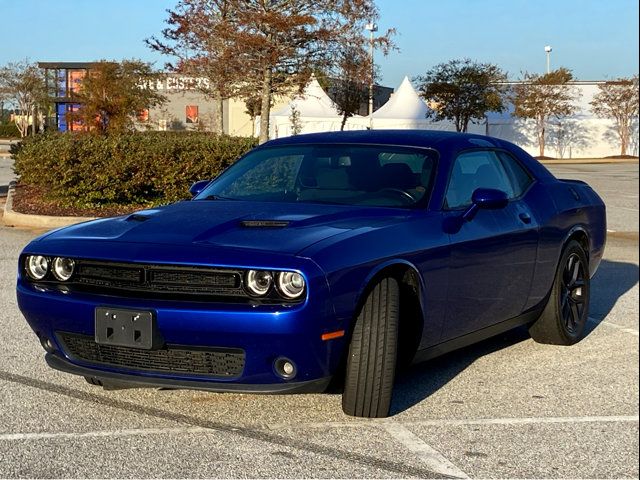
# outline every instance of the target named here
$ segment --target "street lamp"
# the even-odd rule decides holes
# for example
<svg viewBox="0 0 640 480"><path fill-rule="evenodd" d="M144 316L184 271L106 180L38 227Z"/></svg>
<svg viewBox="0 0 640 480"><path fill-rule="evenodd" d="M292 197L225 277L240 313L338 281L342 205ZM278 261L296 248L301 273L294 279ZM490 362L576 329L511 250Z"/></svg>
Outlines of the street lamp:
<svg viewBox="0 0 640 480"><path fill-rule="evenodd" d="M546 51L546 56L547 74L551 73L550 72L550 55L552 51L552 47L548 45L544 47L545 53Z"/></svg>
<svg viewBox="0 0 640 480"><path fill-rule="evenodd" d="M370 32L370 53L371 71L369 89L369 128L372 129L373 127L373 119L372 115L373 111L374 95L374 76L375 72L374 61L374 33L378 31L377 24L372 22L365 25L365 29Z"/></svg>

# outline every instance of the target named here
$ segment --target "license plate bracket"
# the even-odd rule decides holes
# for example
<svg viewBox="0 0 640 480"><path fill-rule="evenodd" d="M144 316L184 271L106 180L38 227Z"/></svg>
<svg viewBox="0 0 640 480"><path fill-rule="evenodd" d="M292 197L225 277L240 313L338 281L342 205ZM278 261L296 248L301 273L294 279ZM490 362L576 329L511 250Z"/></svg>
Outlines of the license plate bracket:
<svg viewBox="0 0 640 480"><path fill-rule="evenodd" d="M163 342L158 330L153 312L149 311L104 307L96 307L95 312L95 341L99 344L118 346L150 350L160 348Z"/></svg>

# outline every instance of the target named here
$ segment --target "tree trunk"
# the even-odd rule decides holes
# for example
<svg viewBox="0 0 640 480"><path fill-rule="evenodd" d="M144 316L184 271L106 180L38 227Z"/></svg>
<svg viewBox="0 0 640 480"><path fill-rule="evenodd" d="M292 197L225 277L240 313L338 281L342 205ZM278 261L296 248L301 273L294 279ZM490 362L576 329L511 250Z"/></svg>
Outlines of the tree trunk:
<svg viewBox="0 0 640 480"><path fill-rule="evenodd" d="M343 131L347 121L348 117L346 111L343 115L342 119L341 126L340 130Z"/></svg>
<svg viewBox="0 0 640 480"><path fill-rule="evenodd" d="M620 155L624 157L627 153L627 147L629 143L629 123L623 119L622 121L618 120L618 132L621 144L621 151Z"/></svg>
<svg viewBox="0 0 640 480"><path fill-rule="evenodd" d="M269 140L270 115L272 80L272 71L270 67L266 67L263 72L263 82L261 96L261 109L260 128L259 145Z"/></svg>
<svg viewBox="0 0 640 480"><path fill-rule="evenodd" d="M545 126L542 119L541 121L539 118L539 125L537 129L538 133L539 151L539 156L542 157L544 156L545 148Z"/></svg>
<svg viewBox="0 0 640 480"><path fill-rule="evenodd" d="M220 94L216 92L214 95L213 101L212 124L212 129L214 133L219 134L224 133L223 114L223 100Z"/></svg>

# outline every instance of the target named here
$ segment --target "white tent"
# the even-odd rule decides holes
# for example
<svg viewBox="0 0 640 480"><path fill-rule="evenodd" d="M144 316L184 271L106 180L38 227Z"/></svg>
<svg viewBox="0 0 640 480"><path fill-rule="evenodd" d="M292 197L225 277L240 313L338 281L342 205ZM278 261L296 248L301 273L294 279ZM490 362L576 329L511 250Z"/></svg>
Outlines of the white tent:
<svg viewBox="0 0 640 480"><path fill-rule="evenodd" d="M383 123L383 121L388 121L392 122L403 121L427 122L428 107L418 94L412 85L408 77L405 77L400 86L387 102L379 109L371 114L375 123Z"/></svg>
<svg viewBox="0 0 640 480"><path fill-rule="evenodd" d="M446 121L436 122L428 118L429 108L425 102L418 94L407 76L387 102L370 116L363 118L355 118L350 120L349 124L361 128L386 129L417 129L446 130L450 131L455 130L454 123ZM484 133L484 126L481 131Z"/></svg>
<svg viewBox="0 0 640 480"><path fill-rule="evenodd" d="M292 119L294 111L297 113L300 126L300 133L309 133L340 130L342 119L337 107L320 85L316 78L312 76L304 91L293 99L283 108L270 115L270 138L277 138L293 135Z"/></svg>

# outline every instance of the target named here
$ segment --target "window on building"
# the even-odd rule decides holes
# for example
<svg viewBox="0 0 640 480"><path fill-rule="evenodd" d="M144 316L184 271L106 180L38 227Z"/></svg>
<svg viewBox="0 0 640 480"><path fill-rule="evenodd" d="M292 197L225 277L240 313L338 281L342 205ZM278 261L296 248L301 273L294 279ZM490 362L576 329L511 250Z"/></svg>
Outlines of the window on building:
<svg viewBox="0 0 640 480"><path fill-rule="evenodd" d="M198 123L199 121L199 110L197 105L187 105L186 108L186 123L192 123L190 124Z"/></svg>
<svg viewBox="0 0 640 480"><path fill-rule="evenodd" d="M136 117L139 122L148 122L149 120L149 111L148 109L145 109L138 111Z"/></svg>

